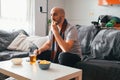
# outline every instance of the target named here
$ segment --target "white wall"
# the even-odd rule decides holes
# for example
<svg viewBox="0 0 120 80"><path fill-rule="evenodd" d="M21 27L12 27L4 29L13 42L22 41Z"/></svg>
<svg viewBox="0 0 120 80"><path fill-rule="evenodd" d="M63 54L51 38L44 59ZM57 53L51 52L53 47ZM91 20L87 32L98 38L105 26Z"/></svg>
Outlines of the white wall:
<svg viewBox="0 0 120 80"><path fill-rule="evenodd" d="M40 10L40 6L44 7L43 8L43 11L46 12L46 0L35 0L35 35L43 36L46 35L46 13L41 13ZM59 6L60 7L64 7L64 0L47 0L50 1L48 3L49 7L48 5L49 10L48 13L49 15L48 15L50 19L50 15L49 13L52 7Z"/></svg>
<svg viewBox="0 0 120 80"><path fill-rule="evenodd" d="M50 14L50 10L54 7L60 7L64 8L65 4L65 2L64 4L65 0L49 0L49 5L48 3L49 7L49 11L48 11ZM50 19L50 15L49 13L49 17Z"/></svg>
<svg viewBox="0 0 120 80"><path fill-rule="evenodd" d="M91 24L91 21L95 21L93 20L97 21L99 15L106 15L104 14L118 16L120 17L120 11L119 13L120 7L120 5L108 6L98 6L98 0L65 0L65 7L67 14L66 14L68 19L72 24L76 24L89 25Z"/></svg>
<svg viewBox="0 0 120 80"><path fill-rule="evenodd" d="M0 16L1 14L1 10L0 11ZM0 0L0 5L1 3L1 0ZM0 6L0 10L1 9L1 5Z"/></svg>
<svg viewBox="0 0 120 80"><path fill-rule="evenodd" d="M43 10L44 12L46 8L45 4L47 3L45 1L47 0L35 0L35 35L42 35L40 36L45 35L46 30L45 26L46 27L45 23L46 25L45 21L46 23L46 14L41 13L40 10L40 6L44 7L43 8Z"/></svg>
<svg viewBox="0 0 120 80"><path fill-rule="evenodd" d="M97 21L97 20L100 14L101 15L106 15L104 14L118 16L120 17L120 11L119 13L120 7L120 5L108 6L98 6L98 0L48 0L49 2L49 13L51 9L51 8L55 6L63 7L64 8L66 13L66 17L71 24L77 24L86 25L90 25L91 23L91 21ZM45 1L47 0L36 0L36 4L35 4L36 6L35 11L36 9L35 13L36 11L35 16L36 16L35 19L36 17L35 22L35 27L36 25L35 29L36 33L35 34L37 35L44 36L46 31L46 16L45 14L41 14L39 11L39 8L42 4L44 7L43 6L44 10L46 8L45 4L46 5ZM49 17L50 19L50 14Z"/></svg>

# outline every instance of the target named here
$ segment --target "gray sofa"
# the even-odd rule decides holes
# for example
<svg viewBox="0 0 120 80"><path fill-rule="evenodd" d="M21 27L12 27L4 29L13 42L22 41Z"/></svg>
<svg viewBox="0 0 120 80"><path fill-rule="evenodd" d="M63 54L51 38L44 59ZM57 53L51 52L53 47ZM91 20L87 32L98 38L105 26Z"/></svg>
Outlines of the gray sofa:
<svg viewBox="0 0 120 80"><path fill-rule="evenodd" d="M120 78L119 73L120 75L120 30L110 29L102 29L98 28L93 25L88 26L82 25L78 25L76 26L78 30L79 38L81 46L82 54L83 54L82 61L79 61L75 66L75 67L83 70L83 80L119 80ZM23 52L7 50L6 47L2 46L0 50L1 50L0 55L0 59L2 60L6 60L10 59L14 57L23 57L28 56L28 52ZM8 46L15 37L16 36L18 35L19 31L16 32L10 33L6 33L8 34L3 36L1 36L1 32L0 34L0 37L3 37L2 40L4 37L3 43L6 40L8 40L7 44L4 46ZM2 79L7 77L9 77L2 74L0 76L2 76ZM14 35L10 38L12 39L5 39L9 37L7 35ZM3 44L0 40L0 45L2 44L3 46ZM32 48L29 50L33 50L36 48ZM27 35L26 32L25 32L22 30L26 35ZM18 54L16 53L20 53L20 55ZM21 54L22 53L24 54Z"/></svg>
<svg viewBox="0 0 120 80"><path fill-rule="evenodd" d="M8 60L12 58L19 57L27 57L28 56L28 52L13 50L11 50L7 49L8 45L10 45L10 44L15 38L16 36L17 38L18 34L22 32L24 34L28 36L28 35L24 30L20 30L12 32L8 32L6 31L0 30L0 61L3 61ZM5 75L1 73L0 74L0 80L4 80L10 76Z"/></svg>
<svg viewBox="0 0 120 80"><path fill-rule="evenodd" d="M6 31L0 30L0 61L2 61L10 59L16 57L24 57L28 56L28 52L19 51L15 50L11 50L7 49L8 45L10 45L10 44L15 38L15 36L16 38L18 34L21 33L22 33L28 36L28 35L24 30L20 30L12 32L8 32Z"/></svg>
<svg viewBox="0 0 120 80"><path fill-rule="evenodd" d="M119 73L120 75L120 30L112 29L114 28L107 29L103 29L97 28L93 25L88 26L78 25L77 24L78 29L80 44L81 42L81 47L83 55L82 61L78 62L75 66L75 67L83 70L83 80L119 80L120 78Z"/></svg>

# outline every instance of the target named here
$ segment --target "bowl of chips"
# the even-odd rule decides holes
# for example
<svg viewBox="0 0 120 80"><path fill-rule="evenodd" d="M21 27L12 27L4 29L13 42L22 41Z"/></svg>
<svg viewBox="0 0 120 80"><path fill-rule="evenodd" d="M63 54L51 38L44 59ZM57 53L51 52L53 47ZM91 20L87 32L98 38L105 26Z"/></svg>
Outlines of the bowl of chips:
<svg viewBox="0 0 120 80"><path fill-rule="evenodd" d="M38 63L39 67L43 70L45 70L49 69L51 62L46 60L42 60L38 61Z"/></svg>

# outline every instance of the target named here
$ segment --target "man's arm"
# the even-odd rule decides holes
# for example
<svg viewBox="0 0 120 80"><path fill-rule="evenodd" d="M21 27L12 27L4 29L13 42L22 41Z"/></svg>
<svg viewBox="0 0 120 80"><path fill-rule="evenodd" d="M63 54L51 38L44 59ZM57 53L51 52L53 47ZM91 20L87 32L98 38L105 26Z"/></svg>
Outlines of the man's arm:
<svg viewBox="0 0 120 80"><path fill-rule="evenodd" d="M49 40L45 42L39 49L34 51L34 53L40 54L42 52L46 50L50 49L51 43L51 41Z"/></svg>
<svg viewBox="0 0 120 80"><path fill-rule="evenodd" d="M66 40L66 41L62 39L62 38L59 33L55 31L54 35L56 40L58 44L62 50L64 52L68 52L72 47L74 43L74 41L72 40Z"/></svg>
<svg viewBox="0 0 120 80"><path fill-rule="evenodd" d="M65 52L69 51L72 47L74 43L74 41L72 40L66 40L66 41L62 39L62 38L59 33L59 31L57 26L53 21L51 28L52 31L58 44L62 50L64 52Z"/></svg>

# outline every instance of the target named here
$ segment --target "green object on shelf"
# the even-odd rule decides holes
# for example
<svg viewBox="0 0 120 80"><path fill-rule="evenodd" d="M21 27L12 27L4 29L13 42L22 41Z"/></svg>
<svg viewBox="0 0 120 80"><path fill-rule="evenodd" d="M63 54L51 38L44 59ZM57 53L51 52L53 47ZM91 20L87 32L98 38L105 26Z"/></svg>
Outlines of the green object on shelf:
<svg viewBox="0 0 120 80"><path fill-rule="evenodd" d="M109 27L114 27L114 24L110 22L109 22L104 26Z"/></svg>
<svg viewBox="0 0 120 80"><path fill-rule="evenodd" d="M104 26L109 27L114 27L114 26L116 23L116 18L113 18Z"/></svg>

